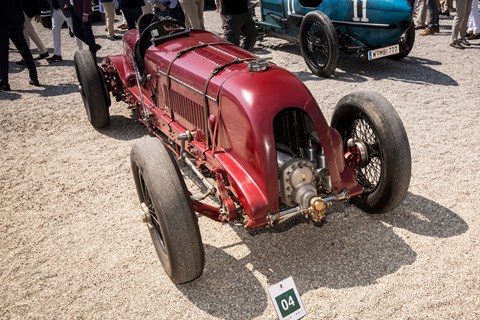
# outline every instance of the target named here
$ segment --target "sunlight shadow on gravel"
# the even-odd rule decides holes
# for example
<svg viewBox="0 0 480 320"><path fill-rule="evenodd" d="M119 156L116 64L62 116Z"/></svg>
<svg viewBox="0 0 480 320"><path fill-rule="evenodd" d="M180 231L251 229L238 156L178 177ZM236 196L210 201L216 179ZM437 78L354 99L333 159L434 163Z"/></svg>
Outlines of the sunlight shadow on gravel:
<svg viewBox="0 0 480 320"><path fill-rule="evenodd" d="M461 235L469 229L467 224L462 218L452 211L445 207L433 201L418 195L409 192L401 207L389 214L379 215L376 218L395 227L406 229L416 234L427 236L444 238ZM404 206L407 206L407 211Z"/></svg>
<svg viewBox="0 0 480 320"><path fill-rule="evenodd" d="M248 247L251 253L237 260L226 252L233 246L218 248L205 244L207 263L204 274L191 285L176 287L199 308L213 316L229 319L244 319L260 315L265 310L268 297L266 292L262 287L258 277L265 277L269 286L292 275L301 294L324 287L336 289L373 285L378 279L396 272L405 265L412 265L418 256L407 243L395 233L393 227L403 228L420 235L445 238L462 234L468 230L468 226L460 217L450 210L426 198L409 193L403 205L390 213L379 215L366 215L350 204L339 205L327 218L328 223L319 229L311 224L301 224L281 233L263 233L253 237L240 226L230 225L242 240L240 244Z"/></svg>
<svg viewBox="0 0 480 320"><path fill-rule="evenodd" d="M215 317L226 319L251 319L262 314L267 306L267 295L261 284L247 267L243 261L236 259L219 248L205 244L206 264L204 274L192 283L177 286L177 289L181 291L196 307Z"/></svg>
<svg viewBox="0 0 480 320"><path fill-rule="evenodd" d="M149 134L145 126L139 122L134 120L134 119L119 115L110 115L110 121L107 127L103 128L95 129L100 133L114 139L121 140L134 140L142 137Z"/></svg>

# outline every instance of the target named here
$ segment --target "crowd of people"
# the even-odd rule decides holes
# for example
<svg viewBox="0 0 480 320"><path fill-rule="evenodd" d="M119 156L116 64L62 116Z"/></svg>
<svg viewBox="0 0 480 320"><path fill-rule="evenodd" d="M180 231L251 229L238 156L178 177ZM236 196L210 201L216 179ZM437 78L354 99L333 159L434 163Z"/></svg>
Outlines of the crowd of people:
<svg viewBox="0 0 480 320"><path fill-rule="evenodd" d="M480 17L478 8L479 0L416 0L414 5L415 11L415 30L424 29L419 35L424 36L433 35L440 32L439 25L439 19L440 15L449 16L455 12L455 15L452 24L450 46L457 49L465 49L465 47L471 46L469 40L480 39Z"/></svg>
<svg viewBox="0 0 480 320"><path fill-rule="evenodd" d="M48 63L63 61L61 50L61 36L62 26L66 23L79 51L85 44L94 57L101 46L96 43L92 27L92 0L48 0L51 11L53 46L52 57L32 26L32 20L40 22L40 0L2 0L4 5L0 13L0 91L7 91L11 90L8 80L8 71L9 67L8 54L10 42L16 47L23 59L16 64L28 67L31 85L40 86L34 60L46 59ZM105 13L107 39L114 41L122 38L115 31L114 21L117 11L121 11L124 20L117 28L123 30L136 28L136 23L142 14L151 13L175 18L180 24L190 29L205 30L203 15L205 0L99 0L101 11ZM439 32L439 15L449 16L455 12L455 16L452 23L450 47L461 49L471 45L469 40L480 38L480 17L478 8L479 0L409 0L414 10L415 30L424 29L420 32L421 36L433 35ZM242 45L247 50L253 49L257 36L257 29L252 15L253 9L258 0L215 0L217 11L220 13L225 39L240 46L241 33L244 37ZM39 55L33 58L30 48L30 38L38 48Z"/></svg>
<svg viewBox="0 0 480 320"><path fill-rule="evenodd" d="M10 44L13 44L19 52L22 58L17 64L28 68L31 85L40 86L36 66L34 60L46 59L47 63L55 63L63 60L61 50L61 36L62 26L66 23L80 51L85 44L94 57L101 48L96 42L92 27L92 0L48 0L51 12L53 44L53 53L52 57L37 34L31 20L40 21L40 0L2 0L4 5L0 13L0 91L7 91L11 90L8 78ZM122 39L115 32L114 22L117 11L121 11L123 18L122 23L116 27L122 30L136 29L138 20L142 14L150 13L171 16L186 28L205 30L203 15L205 0L99 0L101 11L105 13L107 39L112 40ZM226 39L235 44L240 45L240 33L244 32L246 48L252 49L257 38L255 23L250 13L252 3L248 0L216 0L217 8L221 16ZM33 58L30 48L30 38L38 48L39 55Z"/></svg>

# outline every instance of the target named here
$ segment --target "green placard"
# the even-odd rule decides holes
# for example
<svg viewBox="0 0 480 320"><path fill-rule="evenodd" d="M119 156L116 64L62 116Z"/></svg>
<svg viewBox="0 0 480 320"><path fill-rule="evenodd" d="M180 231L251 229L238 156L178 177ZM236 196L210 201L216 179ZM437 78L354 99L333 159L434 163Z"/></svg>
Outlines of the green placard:
<svg viewBox="0 0 480 320"><path fill-rule="evenodd" d="M297 298L293 288L289 290L274 298L280 311L282 317L284 318L294 312L301 308Z"/></svg>
<svg viewBox="0 0 480 320"><path fill-rule="evenodd" d="M271 300L273 304L279 320L298 320L305 316L306 314L301 298L295 285L292 277L291 276L271 286L268 290Z"/></svg>

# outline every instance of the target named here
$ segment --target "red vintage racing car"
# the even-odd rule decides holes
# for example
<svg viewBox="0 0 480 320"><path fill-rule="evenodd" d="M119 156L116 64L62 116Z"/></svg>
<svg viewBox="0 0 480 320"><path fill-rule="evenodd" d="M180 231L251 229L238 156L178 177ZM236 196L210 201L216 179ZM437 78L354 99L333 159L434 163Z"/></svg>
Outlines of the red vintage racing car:
<svg viewBox="0 0 480 320"><path fill-rule="evenodd" d="M305 85L293 74L234 45L207 31L181 29L171 17L158 19L146 14L140 18L138 30L128 31L124 36L124 53L106 57L99 67L88 50L76 51L75 64L81 93L90 123L96 128L108 126L110 97L127 103L153 137L136 140L131 152L131 166L143 214L158 255L166 272L175 284L189 282L201 275L204 267L204 250L195 212L215 220L241 222L248 231L275 230L289 221L300 219L321 223L329 207L338 201L350 201L363 211L370 213L381 213L393 210L404 198L410 182L411 166L410 148L404 127L394 108L384 97L369 91L361 91L348 94L337 103L330 126L316 101ZM191 174L200 187L200 192L187 189L183 174Z"/></svg>

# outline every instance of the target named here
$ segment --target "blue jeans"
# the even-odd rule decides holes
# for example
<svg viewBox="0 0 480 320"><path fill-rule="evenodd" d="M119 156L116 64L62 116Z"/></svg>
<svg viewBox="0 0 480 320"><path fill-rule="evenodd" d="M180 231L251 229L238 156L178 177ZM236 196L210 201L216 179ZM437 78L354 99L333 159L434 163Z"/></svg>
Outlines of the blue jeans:
<svg viewBox="0 0 480 320"><path fill-rule="evenodd" d="M433 27L438 28L439 26L439 13L438 9L437 2L436 0L427 0L427 10L429 17L428 27L431 28Z"/></svg>

